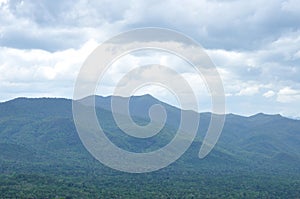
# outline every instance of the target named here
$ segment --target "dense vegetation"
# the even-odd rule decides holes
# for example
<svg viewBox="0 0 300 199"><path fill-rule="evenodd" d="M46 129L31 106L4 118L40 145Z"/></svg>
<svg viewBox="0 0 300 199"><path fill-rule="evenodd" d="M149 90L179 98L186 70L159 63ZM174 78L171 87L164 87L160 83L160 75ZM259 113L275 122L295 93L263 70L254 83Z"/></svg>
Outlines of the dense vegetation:
<svg viewBox="0 0 300 199"><path fill-rule="evenodd" d="M249 117L243 117L235 115L228 115L223 132L216 148L203 160L197 158L199 148L209 121L210 113L202 113L199 134L193 144L180 159L168 167L155 172L143 174L129 174L113 170L104 166L93 158L86 150L81 143L72 120L71 101L64 99L32 99L20 98L4 103L0 103L0 198L300 198L300 121L293 120L276 115L259 114ZM160 103L166 107L168 118L166 126L157 136L142 141L127 136L118 129L112 118L109 107L109 98L97 98L97 111L105 120L101 121L109 138L119 146L131 151L146 150L154 150L168 142L172 137L178 124L179 110L173 107L158 101L150 96L132 97L132 113L135 121L139 123L148 122L147 111L151 104Z"/></svg>

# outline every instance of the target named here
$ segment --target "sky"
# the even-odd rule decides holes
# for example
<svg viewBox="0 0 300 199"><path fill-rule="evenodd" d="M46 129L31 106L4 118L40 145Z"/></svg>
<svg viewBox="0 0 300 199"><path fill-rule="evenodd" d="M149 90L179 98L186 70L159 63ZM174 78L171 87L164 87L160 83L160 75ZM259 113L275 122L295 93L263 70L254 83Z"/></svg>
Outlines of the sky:
<svg viewBox="0 0 300 199"><path fill-rule="evenodd" d="M5 101L18 97L61 97L72 98L75 80L84 61L91 52L104 41L122 32L137 28L150 27L168 28L182 33L200 43L217 68L222 79L226 98L226 112L244 115L251 115L261 112L272 114L281 114L288 117L300 118L300 5L297 0L254 0L250 1L234 0L195 0L179 1L175 0L163 1L129 1L103 0L99 1L71 0L60 1L46 0L35 1L7 0L0 0L0 101ZM211 107L209 93L203 82L197 75L190 71L180 70L185 65L180 59L165 53L149 52L126 55L115 62L103 78L98 94L103 95L110 95L119 79L131 69L136 66L154 62L175 67L186 78L198 97L200 111L209 111ZM137 94L149 93L158 98L172 104L177 104L170 92L163 88L153 85L141 89Z"/></svg>

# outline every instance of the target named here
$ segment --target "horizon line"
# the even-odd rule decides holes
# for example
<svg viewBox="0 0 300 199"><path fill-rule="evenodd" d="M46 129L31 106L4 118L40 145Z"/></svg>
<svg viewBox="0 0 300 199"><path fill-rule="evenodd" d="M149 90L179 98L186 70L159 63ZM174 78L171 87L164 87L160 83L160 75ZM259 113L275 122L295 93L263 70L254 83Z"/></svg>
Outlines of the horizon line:
<svg viewBox="0 0 300 199"><path fill-rule="evenodd" d="M87 96L77 100L81 100L84 99L88 97L93 97L91 96L98 97L106 98L113 97L120 97L124 98L137 97L149 96L160 102L164 103L168 105L176 108L182 110L181 108L176 106L160 100L150 94L145 94L141 95L133 95L129 96L109 95L93 95ZM251 117L259 115L274 116L282 116L280 117L296 120L300 120L300 118L285 116L279 113L271 113L273 114L262 112L257 112L253 114L245 115L237 113L230 112L226 112L225 114L226 116L230 115L234 115L242 117ZM16 97L8 100L2 101L0 101L0 104L6 103L12 101L20 99L60 99L69 100L73 101L75 99L64 97L57 97L53 96L49 97L45 96L37 97L33 97L19 96L21 97ZM199 111L191 110L189 111L194 111L200 114L206 114L204 113L214 114L210 111ZM219 114L215 113L213 113L217 115Z"/></svg>

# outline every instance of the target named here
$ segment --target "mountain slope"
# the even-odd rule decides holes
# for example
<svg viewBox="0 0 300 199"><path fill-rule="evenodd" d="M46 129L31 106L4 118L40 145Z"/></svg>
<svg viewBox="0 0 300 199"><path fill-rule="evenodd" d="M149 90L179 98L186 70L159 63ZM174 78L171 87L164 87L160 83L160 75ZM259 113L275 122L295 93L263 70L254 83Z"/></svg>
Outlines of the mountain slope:
<svg viewBox="0 0 300 199"><path fill-rule="evenodd" d="M71 100L45 98L35 99L20 98L0 104L0 133L1 143L18 144L25 146L35 147L38 150L64 150L68 149L77 151L78 146L82 146L75 129L72 118ZM282 156L284 160L289 158L298 161L300 158L300 121L286 118L279 115L267 115L262 113L248 117L244 117L231 114L227 115L223 131L219 140L214 150L230 155L234 159L244 159L252 164L257 160L273 161L272 159L279 161ZM128 150L137 151L150 150L154 150L168 143L175 134L178 127L178 119L180 122L180 109L161 102L149 95L133 97L130 100L130 111L134 121L145 124L149 121L148 111L153 104L160 104L166 108L167 116L167 121L164 129L158 135L148 139L140 139L129 136L119 129L111 113L110 104L111 97L96 97L96 105L98 115L102 115L100 122L104 129L107 135L115 144ZM195 141L200 146L210 120L210 113L202 113L200 117L200 125L198 134Z"/></svg>
<svg viewBox="0 0 300 199"><path fill-rule="evenodd" d="M226 198L231 197L242 198L287 196L287 189L290 198L295 198L300 195L300 167L300 121L286 118L279 115L271 115L259 114L249 117L245 117L231 114L227 115L225 125L219 141L211 153L203 160L198 158L199 149L210 119L210 113L201 113L200 128L194 143L180 159L168 167L154 173L136 175L117 172L101 164L90 155L82 144L76 131L72 117L72 101L67 99L42 98L38 99L19 98L0 104L0 198L45 198L64 197L71 196L75 198L138 198L142 197L149 198L166 197L177 198L222 197ZM160 133L152 138L144 139L134 138L123 133L114 122L110 107L110 97L96 97L97 114L102 116L100 123L104 129L107 136L118 146L130 151L140 152L156 150L170 141L176 132L181 111L177 108L161 102L150 95L130 98L131 111L134 121L145 124L149 122L148 111L151 105L158 103L165 107L168 116L166 125Z"/></svg>

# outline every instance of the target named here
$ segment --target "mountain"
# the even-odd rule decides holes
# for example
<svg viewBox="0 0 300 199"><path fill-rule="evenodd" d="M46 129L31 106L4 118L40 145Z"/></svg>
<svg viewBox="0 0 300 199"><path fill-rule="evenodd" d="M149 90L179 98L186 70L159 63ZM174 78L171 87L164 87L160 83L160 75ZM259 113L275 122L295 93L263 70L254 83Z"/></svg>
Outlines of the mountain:
<svg viewBox="0 0 300 199"><path fill-rule="evenodd" d="M205 159L198 159L198 153L212 113L200 113L200 125L197 136L191 146L181 158L169 166L156 172L141 174L129 174L113 170L103 165L93 158L82 144L76 131L72 116L72 100L57 98L18 98L0 104L0 198L52 198L56 197L69 198L192 198L242 198L296 198L300 196L300 121L287 118L277 115L268 115L261 113L248 117L231 114L226 115L226 121L220 138L217 144L210 154ZM114 121L111 111L111 97L95 96L97 115L101 118L100 123L106 134L116 145L129 151L140 152L153 151L167 144L173 137L180 121L180 109L164 103L149 95L135 96L130 98L130 112L133 120L139 124L145 125L150 121L148 110L153 104L160 104L166 109L167 117L166 124L159 134L147 139L140 139L129 136L122 131ZM92 96L79 101L86 106L91 106ZM129 100L119 96L120 100Z"/></svg>
<svg viewBox="0 0 300 199"><path fill-rule="evenodd" d="M283 117L279 114L275 115L270 115L259 113L249 117L247 117L231 114L226 115L226 122L219 141L216 147L219 147L221 151L226 151L235 157L242 158L250 156L252 157L244 161L249 160L249 163L254 163L252 159L262 159L264 160L259 162L272 162L273 158L277 159L277 155L290 157L295 160L300 160L300 121ZM137 117L147 121L148 123L150 121L148 113L151 106L156 104L160 104L166 109L167 117L166 125L170 128L177 129L180 122L180 114L181 110L175 107L162 102L149 95L131 97L129 101L130 113L132 117ZM210 121L211 113L200 113L200 126L196 142L201 142L205 134ZM95 104L97 108L104 109L111 112L111 101L112 97L107 97L95 96ZM118 100L129 100L123 97L115 97L113 98L118 98ZM87 101L91 100L85 99Z"/></svg>

